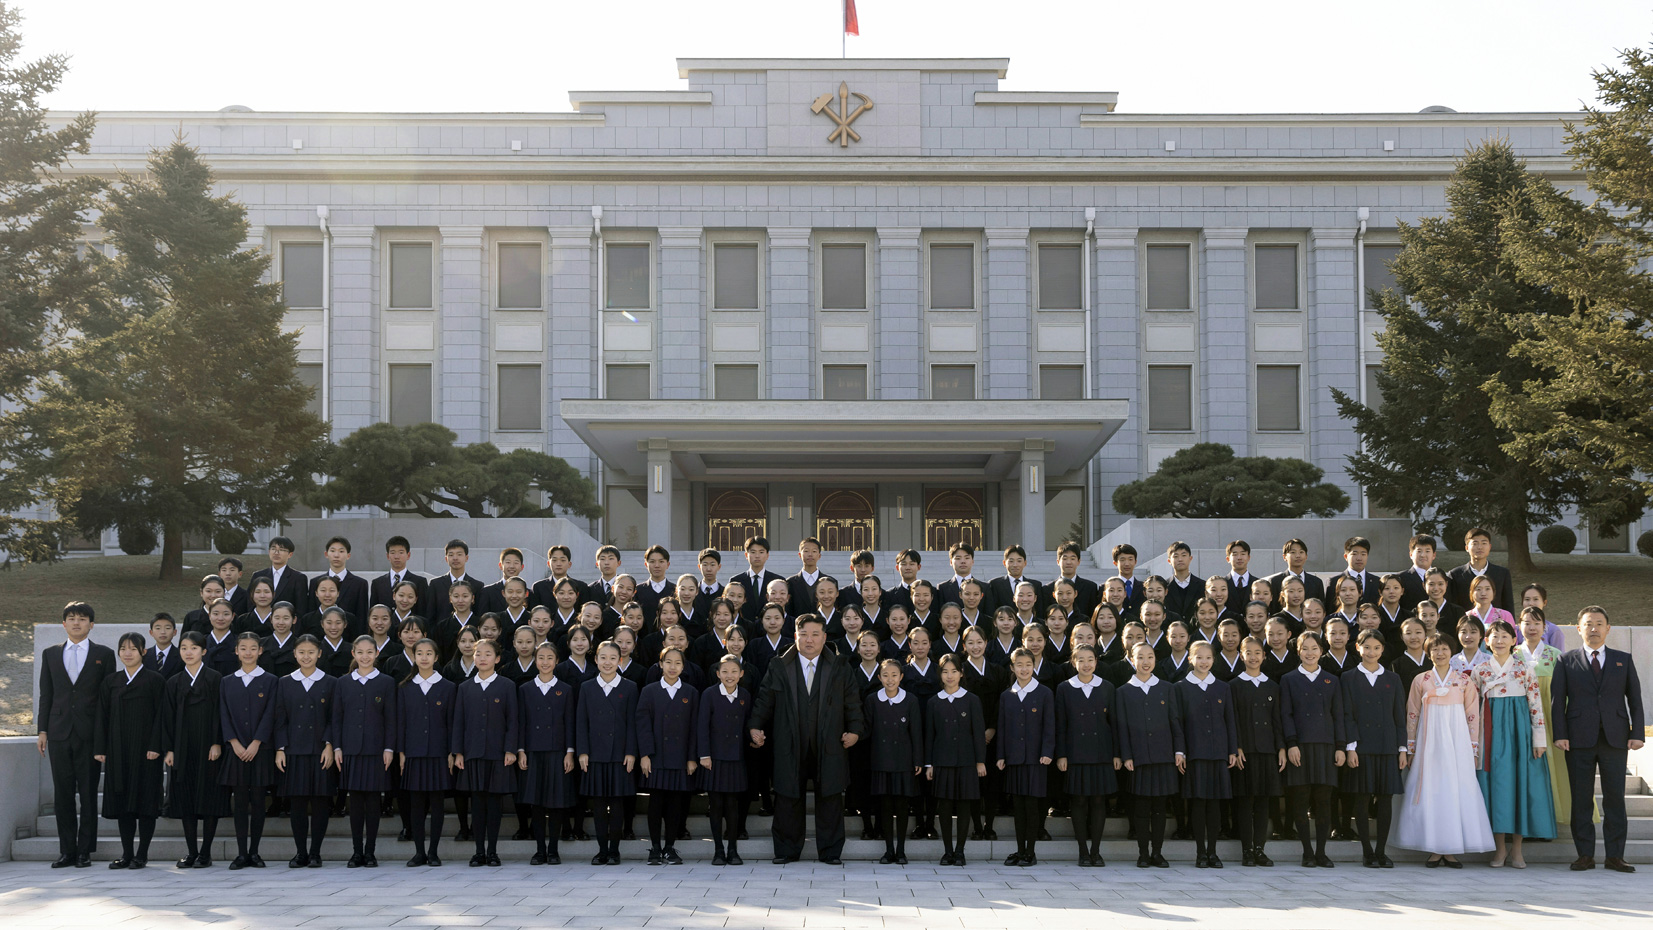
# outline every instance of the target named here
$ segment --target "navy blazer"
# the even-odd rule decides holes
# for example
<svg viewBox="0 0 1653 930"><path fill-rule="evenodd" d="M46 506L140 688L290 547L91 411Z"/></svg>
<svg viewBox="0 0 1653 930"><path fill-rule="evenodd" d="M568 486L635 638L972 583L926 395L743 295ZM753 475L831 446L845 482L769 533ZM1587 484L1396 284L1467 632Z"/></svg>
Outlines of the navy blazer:
<svg viewBox="0 0 1653 930"><path fill-rule="evenodd" d="M410 757L444 757L450 753L451 733L456 707L458 685L438 675L427 693L411 678L397 686L398 750Z"/></svg>
<svg viewBox="0 0 1653 930"><path fill-rule="evenodd" d="M950 702L940 694L931 699L925 713L924 765L934 767L970 767L987 762L985 734L986 721L979 696L966 690L963 696Z"/></svg>
<svg viewBox="0 0 1653 930"><path fill-rule="evenodd" d="M1235 755L1238 745L1236 714L1229 685L1215 679L1203 690L1191 681L1184 679L1175 685L1186 757L1191 760L1220 760L1226 762L1229 757Z"/></svg>
<svg viewBox="0 0 1653 930"><path fill-rule="evenodd" d="M497 672L485 687L474 677L457 686L455 710L449 744L450 751L470 759L502 762L506 752L515 753L519 739L519 731L516 684Z"/></svg>
<svg viewBox="0 0 1653 930"><path fill-rule="evenodd" d="M1602 742L1615 749L1626 749L1627 741L1644 733L1645 720L1641 686L1632 658L1627 652L1608 648L1603 649L1602 672L1599 681L1592 671L1585 650L1580 648L1566 652L1554 667L1551 684L1550 733L1553 740L1569 740L1573 748L1588 749Z"/></svg>
<svg viewBox="0 0 1653 930"><path fill-rule="evenodd" d="M1160 679L1146 693L1128 682L1116 690L1115 733L1118 758L1140 765L1174 763L1176 753L1186 753L1180 714L1176 713L1174 686Z"/></svg>
<svg viewBox="0 0 1653 930"><path fill-rule="evenodd" d="M391 678L381 673L364 682L359 682L348 673L336 680L329 741L336 750L342 750L346 756L377 755L387 750L397 750L396 687Z"/></svg>
<svg viewBox="0 0 1653 930"><path fill-rule="evenodd" d="M1357 752L1379 754L1396 754L1407 745L1407 710L1408 684L1393 672L1386 670L1371 684L1358 664L1340 677L1339 683L1345 734L1347 745L1338 748L1354 748Z"/></svg>
<svg viewBox="0 0 1653 930"><path fill-rule="evenodd" d="M338 583L339 595L336 605L350 614L365 621L370 609L370 587L366 578L347 568L343 581ZM309 581L309 603L314 605L320 603L315 591L322 580L330 577L330 570L324 570Z"/></svg>
<svg viewBox="0 0 1653 930"><path fill-rule="evenodd" d="M1056 737L1056 700L1050 687L1041 682L1039 687L1024 696L1018 696L1007 689L1000 697L996 739L998 760L1004 761L1006 765L1039 765L1041 758L1054 758Z"/></svg>
<svg viewBox="0 0 1653 930"><path fill-rule="evenodd" d="M676 696L672 698L667 695L662 678L647 685L640 692L636 709L636 735L638 755L650 757L651 769L682 769L689 760L698 762L699 752L696 744L699 689L681 676Z"/></svg>
<svg viewBox="0 0 1653 930"><path fill-rule="evenodd" d="M563 754L573 751L578 685L554 676L554 683L545 693L541 692L536 677L518 685L518 748L524 752L548 752Z"/></svg>
<svg viewBox="0 0 1653 930"><path fill-rule="evenodd" d="M881 689L866 696L863 703L870 744L870 770L878 772L911 772L922 764L924 753L924 740L920 699L909 690L903 689L905 695L900 702L895 704L880 699L883 693Z"/></svg>
<svg viewBox="0 0 1653 930"><path fill-rule="evenodd" d="M169 648L165 661L161 662L157 657L156 647L151 646L144 652L143 663L145 667L158 672L165 678L169 678L173 675L184 670L184 664L179 653L176 641Z"/></svg>
<svg viewBox="0 0 1653 930"><path fill-rule="evenodd" d="M709 758L715 762L739 763L743 761L746 747L750 739L748 723L752 708L751 694L745 687L738 687L733 702L722 691L721 684L715 684L701 693L697 710L696 731L696 743L701 758Z"/></svg>
<svg viewBox="0 0 1653 930"><path fill-rule="evenodd" d="M319 681L313 682L308 692L301 682L288 676L280 678L276 683L276 713L273 737L275 747L291 756L320 756L328 742L336 680L324 675Z"/></svg>
<svg viewBox="0 0 1653 930"><path fill-rule="evenodd" d="M1345 734L1338 677L1321 668L1312 680L1295 668L1281 678L1283 734L1287 748L1306 743L1326 743L1341 751L1348 740Z"/></svg>
<svg viewBox="0 0 1653 930"><path fill-rule="evenodd" d="M428 619L449 617L453 613L449 595L454 580L448 570L428 581L425 593L425 600L420 615ZM475 595L472 612L479 619L482 612L480 608L484 584L467 573L462 579L469 582Z"/></svg>
<svg viewBox="0 0 1653 930"><path fill-rule="evenodd" d="M1091 693L1087 698L1082 689L1065 681L1053 687L1057 700L1058 721L1056 747L1056 758L1067 758L1070 765L1081 764L1111 764L1116 755L1114 737L1116 691L1113 685L1098 677L1094 677Z"/></svg>
<svg viewBox="0 0 1653 930"><path fill-rule="evenodd" d="M273 735L275 720L277 678L261 668L262 673L247 684L233 675L224 677L219 691L221 728L224 744L227 748L233 738L246 747L256 740L267 747Z"/></svg>
<svg viewBox="0 0 1653 930"><path fill-rule="evenodd" d="M294 606L295 616L302 617L314 608L315 602L310 598L308 578L305 573L296 569L289 564L283 568L282 576L279 584L272 583L274 590L274 602L288 602ZM248 581L248 590L260 578L273 579L273 569L266 567L253 572Z"/></svg>
<svg viewBox="0 0 1653 930"><path fill-rule="evenodd" d="M591 763L621 763L626 756L639 756L636 721L639 692L635 683L622 677L606 696L596 677L581 684L577 704L575 743L578 754L588 756Z"/></svg>
<svg viewBox="0 0 1653 930"><path fill-rule="evenodd" d="M1260 682L1251 682L1237 677L1228 683L1234 708L1238 746L1254 759L1246 764L1278 764L1273 757L1284 746L1281 691L1279 682L1272 677Z"/></svg>

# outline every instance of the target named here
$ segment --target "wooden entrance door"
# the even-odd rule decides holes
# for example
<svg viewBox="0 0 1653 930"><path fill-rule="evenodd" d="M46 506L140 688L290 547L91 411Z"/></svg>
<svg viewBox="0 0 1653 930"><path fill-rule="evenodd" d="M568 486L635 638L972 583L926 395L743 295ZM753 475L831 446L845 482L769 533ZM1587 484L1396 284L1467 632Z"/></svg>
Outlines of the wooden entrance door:
<svg viewBox="0 0 1653 930"><path fill-rule="evenodd" d="M746 540L758 536L767 536L767 517L766 488L741 488L737 489L710 489L708 497L708 547L727 552L742 552Z"/></svg>
<svg viewBox="0 0 1653 930"><path fill-rule="evenodd" d="M818 488L816 492L816 536L821 540L823 551L853 551L873 548L875 535L874 488L836 489Z"/></svg>
<svg viewBox="0 0 1653 930"><path fill-rule="evenodd" d="M982 493L979 488L944 488L925 490L924 535L926 548L931 551L947 552L953 544L964 543L979 549L983 543L983 518Z"/></svg>

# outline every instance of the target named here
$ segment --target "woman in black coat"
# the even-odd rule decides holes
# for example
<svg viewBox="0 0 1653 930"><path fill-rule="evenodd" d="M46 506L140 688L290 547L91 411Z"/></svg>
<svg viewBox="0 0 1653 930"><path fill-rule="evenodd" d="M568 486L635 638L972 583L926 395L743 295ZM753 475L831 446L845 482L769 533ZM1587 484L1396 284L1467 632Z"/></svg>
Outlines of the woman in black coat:
<svg viewBox="0 0 1653 930"><path fill-rule="evenodd" d="M100 684L99 711L92 744L94 759L104 766L101 816L118 821L122 847L121 857L109 864L112 869L143 868L147 864L148 852L163 799L164 768L160 755L166 679L143 664L145 641L143 635L129 632L119 639L117 654L124 672L106 676Z"/></svg>
<svg viewBox="0 0 1653 930"><path fill-rule="evenodd" d="M300 634L292 651L299 668L276 681L276 717L273 740L276 751L276 766L283 774L277 787L278 796L288 801L296 854L289 862L289 868L321 868L321 847L325 837L333 796L338 788L338 769L328 744L336 681L319 668L322 646L314 636Z"/></svg>
<svg viewBox="0 0 1653 930"><path fill-rule="evenodd" d="M362 635L351 644L356 668L337 680L330 741L340 770L341 787L348 792L353 854L346 867L377 867L376 850L382 794L391 787L390 769L396 754L396 684L375 667L379 656L378 645L371 635Z"/></svg>
<svg viewBox="0 0 1653 930"><path fill-rule="evenodd" d="M530 808L531 834L537 846L529 865L561 864L558 842L563 813L578 804L577 788L573 775L575 758L574 739L577 686L557 677L558 653L550 641L539 644L536 653L537 676L518 687L518 804Z"/></svg>
<svg viewBox="0 0 1653 930"><path fill-rule="evenodd" d="M695 742L699 691L681 677L687 663L683 650L668 646L655 669L662 673L660 679L642 688L636 711L637 749L644 788L649 792L648 825L651 846L649 864L683 864L674 844L686 824L689 796L699 757Z"/></svg>
<svg viewBox="0 0 1653 930"><path fill-rule="evenodd" d="M987 773L985 723L980 699L963 688L964 656L953 654L940 659L943 690L932 698L926 711L923 761L927 781L936 800L944 853L939 865L966 866L964 853L966 825L971 822L975 806L980 799L980 786ZM955 815L957 819L957 842L954 841ZM972 628L976 641L981 641L980 633Z"/></svg>
<svg viewBox="0 0 1653 930"><path fill-rule="evenodd" d="M720 682L702 692L698 709L696 744L701 754L699 762L703 772L703 785L708 793L711 830L714 847L713 865L742 865L743 861L738 853L738 840L744 829L745 805L744 795L749 786L745 756L749 736L747 730L752 707L751 692L741 685L742 668L727 656L714 669Z"/></svg>
<svg viewBox="0 0 1653 930"><path fill-rule="evenodd" d="M1347 742L1347 763L1340 776L1340 788L1351 804L1363 852L1363 864L1370 868L1393 868L1393 863L1385 853L1392 823L1393 796L1405 792L1403 777L1407 739L1407 698L1409 691L1398 675L1381 666L1387 644L1382 632L1363 629L1357 640L1361 663L1340 677L1339 683ZM1367 811L1375 811L1377 822L1376 841L1374 845Z"/></svg>
<svg viewBox="0 0 1653 930"><path fill-rule="evenodd" d="M981 630L973 628L963 635L964 655L961 666L963 687L976 697L981 706L989 757L996 753L996 745L999 701L1013 679L1007 660L1005 664L994 663L988 653L989 644ZM1001 811L1003 774L996 766L990 765L980 787L981 798L973 807L969 840L997 840L992 822Z"/></svg>
<svg viewBox="0 0 1653 930"><path fill-rule="evenodd" d="M169 776L166 816L182 821L187 856L177 862L178 869L211 867L211 848L219 818L230 813L227 794L219 783L222 732L219 695L221 676L203 664L208 642L206 634L192 631L181 636L179 650L186 668L166 682L161 746Z"/></svg>
<svg viewBox="0 0 1653 930"><path fill-rule="evenodd" d="M863 700L871 752L869 793L878 799L886 849L880 864L906 864L905 843L909 799L919 796L917 777L922 770L923 752L922 716L918 697L902 688L905 670L897 660L885 659L880 664L881 689ZM916 630L914 635L923 636L927 647L927 634Z"/></svg>
<svg viewBox="0 0 1653 930"><path fill-rule="evenodd" d="M1115 690L1111 684L1095 675L1097 661L1095 647L1084 644L1074 645L1071 659L1076 675L1054 688L1057 714L1056 764L1065 777L1080 867L1104 867L1099 847L1106 824L1107 798L1118 789L1113 761L1116 756L1113 737Z"/></svg>
<svg viewBox="0 0 1653 930"><path fill-rule="evenodd" d="M236 654L241 666L233 676L224 679L220 687L221 719L225 744L228 750L220 769L220 783L230 789L238 853L230 866L231 870L265 866L257 851L262 837L267 805L267 795L276 778L272 740L274 730L276 679L258 663L261 653L260 636L248 631L237 636Z"/></svg>

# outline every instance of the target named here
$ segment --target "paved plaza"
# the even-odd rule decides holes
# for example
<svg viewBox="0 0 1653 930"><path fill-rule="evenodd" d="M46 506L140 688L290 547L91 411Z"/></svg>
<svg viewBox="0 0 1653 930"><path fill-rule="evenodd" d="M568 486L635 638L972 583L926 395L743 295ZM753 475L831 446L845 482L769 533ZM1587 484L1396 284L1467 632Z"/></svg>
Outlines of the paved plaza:
<svg viewBox="0 0 1653 930"><path fill-rule="evenodd" d="M589 866L469 868L460 862L436 872L393 864L371 871L335 867L292 874L280 863L267 871L187 873L155 866L136 874L104 869L52 871L43 863L0 863L0 907L7 930L114 927L314 928L453 927L828 928L1123 928L1153 926L1212 927L1226 930L1372 927L1403 919L1409 927L1647 926L1653 915L1653 869L1626 876L1599 870L1579 875L1556 866L1495 870L1476 864L1456 872L1415 867L1379 872L1341 866L1331 873L1290 867L1209 872L1184 866L1165 871L1111 866L1099 872L1057 863L1024 870L978 861L963 870L914 863L902 869L855 862L838 868L805 863L717 868L708 865L593 867Z"/></svg>

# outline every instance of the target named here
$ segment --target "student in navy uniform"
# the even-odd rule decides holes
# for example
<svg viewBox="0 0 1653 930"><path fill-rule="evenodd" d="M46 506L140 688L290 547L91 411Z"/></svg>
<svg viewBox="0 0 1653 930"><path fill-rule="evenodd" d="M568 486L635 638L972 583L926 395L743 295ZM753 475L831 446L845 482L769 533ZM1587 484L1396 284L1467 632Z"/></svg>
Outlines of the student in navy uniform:
<svg viewBox="0 0 1653 930"><path fill-rule="evenodd" d="M442 865L438 850L444 824L446 794L453 789L452 730L459 686L438 673L439 647L432 639L422 638L413 645L414 665L397 686L397 727L399 802L416 853L406 862L409 867Z"/></svg>
<svg viewBox="0 0 1653 930"><path fill-rule="evenodd" d="M260 638L260 665L273 675L280 677L291 674L299 666L293 655L298 636L294 631L294 618L291 605L284 602L273 606L270 616L270 632Z"/></svg>
<svg viewBox="0 0 1653 930"><path fill-rule="evenodd" d="M1169 867L1162 854L1168 798L1178 792L1177 763L1186 757L1179 716L1174 712L1174 686L1156 677L1154 649L1145 642L1134 643L1129 654L1134 673L1116 693L1115 724L1116 753L1126 771L1133 804L1133 818L1139 852L1137 868Z"/></svg>
<svg viewBox="0 0 1653 930"><path fill-rule="evenodd" d="M1003 791L1012 798L1018 849L1005 859L1006 866L1031 866L1036 864L1035 844L1042 829L1049 767L1054 760L1056 724L1056 701L1049 688L1041 687L1034 675L1035 656L1023 646L1012 652L1011 667L1016 680L1001 698L999 708L997 766L1006 773Z"/></svg>
<svg viewBox="0 0 1653 930"><path fill-rule="evenodd" d="M1245 670L1243 647L1244 634L1242 623L1229 619L1218 624L1218 648L1212 668L1220 681L1230 682Z"/></svg>
<svg viewBox="0 0 1653 930"><path fill-rule="evenodd" d="M1114 721L1115 687L1095 675L1097 661L1095 646L1083 644L1074 646L1072 662L1075 674L1053 689L1057 703L1056 765L1064 775L1080 867L1105 867L1099 847L1105 830L1108 796L1119 790L1115 770Z"/></svg>
<svg viewBox="0 0 1653 930"><path fill-rule="evenodd" d="M1266 626L1266 646L1264 662L1262 668L1263 672L1276 681L1284 682L1287 673L1296 669L1301 660L1291 644L1292 640L1289 629L1282 621L1268 620ZM1317 632L1323 651L1325 648L1324 634Z"/></svg>
<svg viewBox="0 0 1653 930"><path fill-rule="evenodd" d="M1196 868L1223 868L1216 851L1217 836L1222 824L1222 805L1233 796L1230 770L1237 764L1238 740L1236 716L1229 686L1217 678L1210 670L1215 651L1209 642L1199 642L1193 646L1193 669L1176 687L1180 720L1185 742L1185 758L1177 760L1179 771L1183 773L1183 795L1188 806L1196 848Z"/></svg>
<svg viewBox="0 0 1653 930"><path fill-rule="evenodd" d="M337 789L337 767L328 742L336 681L318 667L322 646L314 636L299 635L293 649L297 670L276 680L276 715L272 741L275 748L275 766L282 774L277 783L277 795L288 803L296 854L289 862L289 868L321 868L321 847L325 837L332 799Z"/></svg>
<svg viewBox="0 0 1653 930"><path fill-rule="evenodd" d="M256 633L248 632L237 635L236 654L241 667L220 685L220 713L224 744L228 750L220 767L220 784L231 789L232 813L236 834L238 854L229 867L233 871L249 867L264 868L258 849L264 826L267 796L276 779L272 739L275 720L276 678L258 664L261 653L260 638Z"/></svg>
<svg viewBox="0 0 1653 930"><path fill-rule="evenodd" d="M1393 796L1405 792L1402 772L1407 764L1407 689L1395 673L1385 670L1381 664L1385 643L1382 633L1365 629L1358 639L1361 663L1339 679L1346 746L1346 764L1340 774L1340 788L1350 799L1363 852L1363 864L1369 868L1393 868L1393 863L1385 853L1391 827ZM1374 844L1367 810L1376 811L1377 827Z"/></svg>
<svg viewBox="0 0 1653 930"><path fill-rule="evenodd" d="M325 579L332 578L338 586L339 594L337 604L355 617L365 617L371 605L369 584L365 578L359 574L350 572L347 566L351 553L349 540L342 536L333 536L324 545L324 555L328 564L328 570L311 581L309 586L311 602L317 603L316 588Z"/></svg>
<svg viewBox="0 0 1653 930"><path fill-rule="evenodd" d="M330 677L337 678L348 674L354 664L350 640L345 637L346 619L342 610L335 608L322 616L320 624L321 630L320 634L311 634L318 642L320 653L317 666Z"/></svg>
<svg viewBox="0 0 1653 930"><path fill-rule="evenodd" d="M426 603L421 615L431 618L447 618L455 611L450 601L450 591L455 584L463 582L470 588L473 598L473 607L478 600L485 585L481 580L469 575L466 570L469 556L469 545L462 539L451 539L445 546L444 555L449 571L429 581L426 587Z"/></svg>
<svg viewBox="0 0 1653 930"><path fill-rule="evenodd" d="M1270 811L1275 799L1282 795L1282 773L1287 763L1281 712L1282 705L1280 684L1266 675L1262 669L1266 646L1255 636L1245 638L1241 646L1246 669L1230 682L1238 745L1235 766L1231 773L1235 827L1242 847L1242 866L1272 867L1273 863L1263 850L1271 832Z"/></svg>
<svg viewBox="0 0 1653 930"><path fill-rule="evenodd" d="M634 771L638 755L636 712L639 695L635 684L618 675L619 650L611 641L598 645L596 657L597 676L584 682L578 696L575 741L581 772L580 794L591 802L599 848L590 863L594 865L620 865L619 844L623 815L623 798L635 795Z"/></svg>
<svg viewBox="0 0 1653 930"><path fill-rule="evenodd" d="M516 686L536 676L535 650L538 644L538 638L530 627L522 626L509 633L505 658L497 670Z"/></svg>
<svg viewBox="0 0 1653 930"><path fill-rule="evenodd" d="M177 624L169 613L158 612L150 622L149 631L155 643L145 651L143 659L145 667L157 672L165 679L169 679L183 669L183 663L174 640L177 634Z"/></svg>
<svg viewBox="0 0 1653 930"><path fill-rule="evenodd" d="M250 600L250 606L245 610L240 612L231 627L236 633L247 632L256 632L261 638L269 635L272 631L271 618L275 601L273 587L267 577L253 580L251 589L245 593Z"/></svg>
<svg viewBox="0 0 1653 930"><path fill-rule="evenodd" d="M939 660L943 690L932 698L925 714L923 753L925 779L937 803L944 852L939 864L964 867L967 863L964 853L967 829L975 820L975 809L981 798L981 783L987 773L986 722L979 697L963 688L966 659L964 655L948 655ZM975 633L973 639L981 641L980 631L970 631Z"/></svg>
<svg viewBox="0 0 1653 930"><path fill-rule="evenodd" d="M276 536L270 540L268 548L271 566L254 571L250 580L254 583L261 578L270 579L273 588L274 600L279 601L284 600L294 604L297 613L301 616L312 608L308 600L308 580L304 574L288 564L295 550L294 542L286 536Z"/></svg>
<svg viewBox="0 0 1653 930"><path fill-rule="evenodd" d="M541 643L536 650L536 676L518 686L518 804L528 806L532 822L530 832L537 849L529 865L561 865L558 840L565 811L577 805L578 799L574 777L575 755L574 741L576 704L576 686L557 677L558 654L552 642Z"/></svg>
<svg viewBox="0 0 1653 930"><path fill-rule="evenodd" d="M410 615L405 622L396 625L394 638L400 646L392 650L378 665L379 669L398 683L404 682L413 672L416 666L414 651L417 643L429 637L424 619L416 615Z"/></svg>
<svg viewBox="0 0 1653 930"><path fill-rule="evenodd" d="M385 550L389 568L385 573L372 579L369 588L369 604L392 604L395 589L404 582L412 586L415 596L412 609L417 612L423 609L427 602L428 579L407 567L411 553L411 545L407 538L397 535L386 540Z"/></svg>
<svg viewBox="0 0 1653 930"><path fill-rule="evenodd" d="M219 818L230 813L228 797L218 780L223 745L219 695L222 676L204 664L207 636L198 632L187 632L180 639L179 651L186 668L167 682L161 744L168 775L168 790L165 816L181 821L187 855L176 863L179 869L211 867L211 847ZM201 830L198 846L197 827Z"/></svg>
<svg viewBox="0 0 1653 930"><path fill-rule="evenodd" d="M891 829L889 824L880 823L877 804L870 795L872 746L869 740L860 740L846 752L849 775L845 793L846 816L860 815L862 823L862 840L882 839L885 831ZM883 688L879 675L881 662L887 657L875 633L864 630L855 635L856 653L845 657L844 666L857 686L861 702Z"/></svg>
<svg viewBox="0 0 1653 930"><path fill-rule="evenodd" d="M203 577L198 585L199 606L190 610L184 615L183 630L207 633L210 629L208 614L211 603L222 597L225 586L221 578L215 574L210 574ZM234 612L232 604L232 624Z"/></svg>
<svg viewBox="0 0 1653 930"><path fill-rule="evenodd" d="M749 786L745 756L748 740L747 730L752 706L751 692L740 684L741 673L739 663L727 655L715 666L718 683L702 691L696 717L696 744L700 753L699 763L702 770L702 784L708 793L710 826L714 849L713 866L744 864L738 852L738 839L745 829L745 795Z"/></svg>
<svg viewBox="0 0 1653 930"><path fill-rule="evenodd" d="M1327 647L1323 635L1310 630L1297 638L1297 651L1301 665L1282 676L1282 723L1289 764L1286 770L1287 799L1303 849L1303 867L1333 868L1332 860L1324 854L1333 818L1332 794L1338 782L1338 768L1344 764L1346 739L1337 677L1319 668L1319 662ZM1312 848L1308 822L1311 812L1316 825Z"/></svg>
<svg viewBox="0 0 1653 930"><path fill-rule="evenodd" d="M372 636L359 636L352 644L353 671L337 680L330 740L340 772L342 790L348 791L348 811L351 824L353 852L348 868L377 867L376 846L383 793L391 788L390 771L397 747L396 682L375 667L379 652Z"/></svg>
<svg viewBox="0 0 1653 930"><path fill-rule="evenodd" d="M934 640L926 629L914 630L910 641L911 651L904 665L902 688L915 699L915 713L921 718L930 698L941 691L940 669L934 654ZM928 782L915 780L918 800L915 805L917 823L910 839L935 839L938 835L935 828L936 799L930 794Z"/></svg>
<svg viewBox="0 0 1653 930"><path fill-rule="evenodd" d="M222 677L233 675L240 665L235 653L236 637L233 631L233 610L228 601L218 597L207 609L209 626L207 634L205 663Z"/></svg>
<svg viewBox="0 0 1653 930"><path fill-rule="evenodd" d="M103 767L102 817L117 821L122 847L121 856L109 864L110 869L144 868L147 864L149 847L162 806L164 770L160 754L165 682L160 673L145 666L145 638L136 632L121 635L116 654L121 667L116 673L105 676L99 687L99 711L92 739L92 758Z"/></svg>
<svg viewBox="0 0 1653 930"><path fill-rule="evenodd" d="M783 576L767 570L766 565L770 550L769 542L765 537L757 536L746 539L743 549L748 565L748 570L735 575L731 581L741 583L748 593L742 612L746 620L755 624L759 621L765 595L771 582L787 580Z"/></svg>
<svg viewBox="0 0 1653 930"><path fill-rule="evenodd" d="M475 852L470 860L471 867L501 867L497 847L506 797L515 794L517 787L517 745L520 739L516 684L497 672L500 650L497 644L485 639L478 642L473 653L477 675L458 686L450 743L456 772L455 790L470 795L475 818Z"/></svg>
<svg viewBox="0 0 1653 930"><path fill-rule="evenodd" d="M879 665L880 689L864 698L864 712L867 722L870 747L870 775L869 794L878 800L885 842L885 852L879 864L906 864L905 846L909 799L918 798L917 776L922 771L923 747L922 716L917 698L901 687L906 670L897 660L885 659Z"/></svg>
<svg viewBox="0 0 1653 930"><path fill-rule="evenodd" d="M679 865L683 863L674 843L683 831L699 755L695 740L699 692L682 677L686 662L682 649L668 646L658 661L661 678L643 688L638 699L635 720L639 770L642 775L642 787L650 793L647 818L650 842L649 865Z"/></svg>
<svg viewBox="0 0 1653 930"><path fill-rule="evenodd" d="M1013 679L1008 667L995 664L987 657L988 644L980 630L966 631L964 642L965 648L961 669L963 687L978 699L984 724L984 736L990 758L996 754L996 744L999 700ZM979 788L980 797L971 809L970 840L996 840L996 833L993 829L993 820L1000 813L1003 774L996 766L989 766Z"/></svg>
<svg viewBox="0 0 1653 930"><path fill-rule="evenodd" d="M548 573L546 577L534 582L531 588L530 600L532 604L555 608L560 603L555 591L566 581L574 596L564 609L565 613L576 609L588 596L588 585L568 574L572 563L572 553L568 546L557 544L547 550L546 561Z"/></svg>
<svg viewBox="0 0 1653 930"><path fill-rule="evenodd" d="M99 717L102 680L117 672L118 661L112 649L89 641L96 618L91 604L75 600L64 607L61 620L69 641L44 649L35 718L38 751L50 759L60 852L52 867L89 867L97 836L96 796L102 766L93 758L93 743Z"/></svg>

